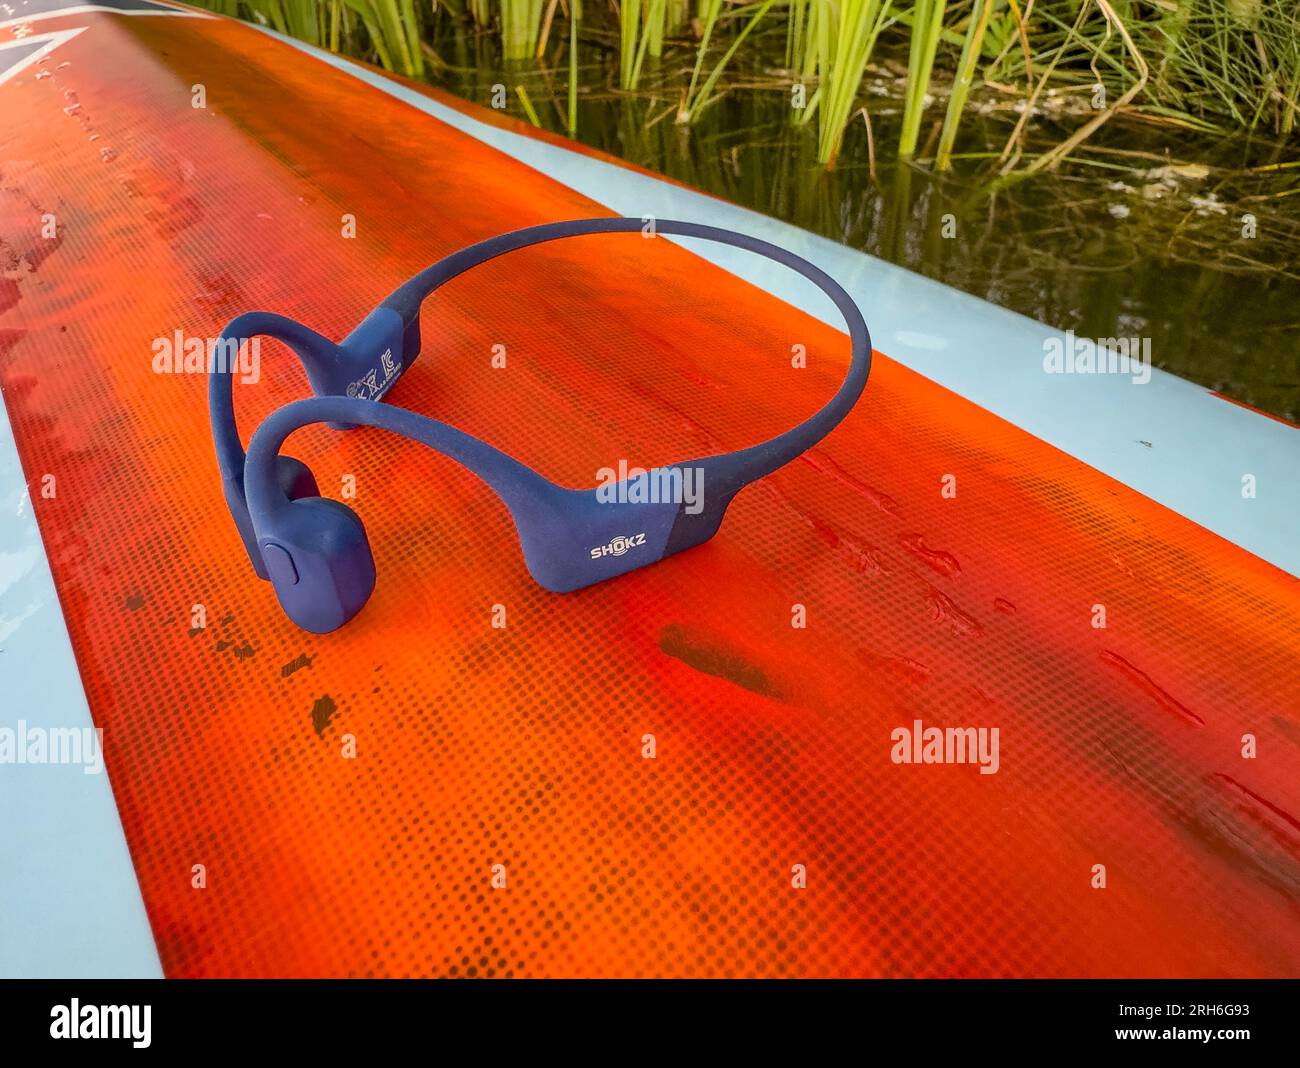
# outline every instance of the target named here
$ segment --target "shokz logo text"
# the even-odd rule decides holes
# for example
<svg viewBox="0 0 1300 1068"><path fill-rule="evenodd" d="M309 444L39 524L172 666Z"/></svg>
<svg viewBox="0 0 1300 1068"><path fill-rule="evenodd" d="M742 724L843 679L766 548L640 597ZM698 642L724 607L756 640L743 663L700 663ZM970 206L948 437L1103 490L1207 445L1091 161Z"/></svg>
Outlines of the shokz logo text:
<svg viewBox="0 0 1300 1068"><path fill-rule="evenodd" d="M362 378L348 385L346 391L347 397L363 399L379 399L396 378L401 370L401 362L395 359L391 349L386 349L380 359L380 366L371 370Z"/></svg>
<svg viewBox="0 0 1300 1068"><path fill-rule="evenodd" d="M896 764L979 764L981 776L995 774L999 769L999 728L972 727L956 728L925 727L921 720L915 720L911 728L897 727L891 733L891 761Z"/></svg>
<svg viewBox="0 0 1300 1068"><path fill-rule="evenodd" d="M1066 330L1064 337L1049 337L1043 341L1044 355L1042 365L1045 372L1051 374L1111 374L1130 375L1134 384L1145 384L1151 380L1151 339L1147 337L1090 339L1077 337L1072 330Z"/></svg>
<svg viewBox="0 0 1300 1068"><path fill-rule="evenodd" d="M155 374L194 374L225 373L238 376L243 384L254 384L260 380L260 338L242 339L232 338L188 337L178 328L171 337L156 337L151 346L153 354L152 367Z"/></svg>
<svg viewBox="0 0 1300 1068"><path fill-rule="evenodd" d="M72 998L69 1005L55 1005L51 1010L50 1036L55 1039L130 1039L134 1048L148 1048L151 1043L151 1005L82 1005L78 998Z"/></svg>
<svg viewBox="0 0 1300 1068"><path fill-rule="evenodd" d="M41 765L61 764L82 766L83 774L100 774L103 769L103 729L87 727L55 727L29 726L25 720L19 719L16 727L0 727L0 764L22 765L26 764Z"/></svg>
<svg viewBox="0 0 1300 1068"><path fill-rule="evenodd" d="M645 545L646 534L642 532L634 535L626 536L617 536L605 545L592 548L589 553L593 560L608 556L621 556L627 553L630 549Z"/></svg>
<svg viewBox="0 0 1300 1068"><path fill-rule="evenodd" d="M649 470L629 466L626 460L619 460L617 468L603 467L597 471L597 500L601 503L674 503L686 505L683 510L688 514L698 515L704 508L703 468L666 467Z"/></svg>

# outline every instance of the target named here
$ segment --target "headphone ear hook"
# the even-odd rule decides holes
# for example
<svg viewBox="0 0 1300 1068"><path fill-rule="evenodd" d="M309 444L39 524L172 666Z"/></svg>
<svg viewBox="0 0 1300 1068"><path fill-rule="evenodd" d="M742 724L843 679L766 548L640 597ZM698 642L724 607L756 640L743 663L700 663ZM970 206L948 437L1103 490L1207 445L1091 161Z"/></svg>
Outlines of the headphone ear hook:
<svg viewBox="0 0 1300 1068"><path fill-rule="evenodd" d="M407 318L392 308L381 306L365 318L341 343L336 343L295 320L270 312L248 312L231 321L222 332L222 340L242 342L262 335L280 341L292 350L303 366L314 394L319 397L345 396L376 401L388 392L418 354L420 343L418 304ZM209 402L216 449L227 503L256 575L265 580L269 576L249 518L244 482L244 453L234 416L233 377L229 372L210 373ZM314 478L304 464L290 457L279 457L276 462L277 483L290 501L321 496ZM330 422L332 429L351 430L354 424Z"/></svg>

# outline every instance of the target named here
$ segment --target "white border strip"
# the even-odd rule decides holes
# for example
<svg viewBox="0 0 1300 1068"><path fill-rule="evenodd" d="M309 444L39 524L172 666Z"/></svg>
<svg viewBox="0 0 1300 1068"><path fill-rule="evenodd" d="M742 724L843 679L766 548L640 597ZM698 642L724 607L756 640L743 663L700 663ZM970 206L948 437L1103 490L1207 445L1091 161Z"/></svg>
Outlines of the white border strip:
<svg viewBox="0 0 1300 1068"><path fill-rule="evenodd" d="M104 13L123 16L160 16L183 17L202 19L214 19L214 15L206 12L171 7L160 4L158 9L123 9L99 4L79 4L47 11L36 11L29 14L10 18L0 22L0 29L51 19L91 13Z"/></svg>
<svg viewBox="0 0 1300 1068"><path fill-rule="evenodd" d="M0 976L11 978L150 978L163 974L106 769L92 775L78 765L0 763ZM5 404L0 400L0 619L0 726L18 733L21 720L29 736L32 728L83 730L94 726L21 466Z"/></svg>
<svg viewBox="0 0 1300 1068"><path fill-rule="evenodd" d="M85 26L66 30L57 30L50 33L15 39L11 41L0 43L0 84L4 83L49 54L62 44L74 38L85 30ZM9 50L17 50L35 45L41 45L29 55L7 68L4 67L4 53Z"/></svg>

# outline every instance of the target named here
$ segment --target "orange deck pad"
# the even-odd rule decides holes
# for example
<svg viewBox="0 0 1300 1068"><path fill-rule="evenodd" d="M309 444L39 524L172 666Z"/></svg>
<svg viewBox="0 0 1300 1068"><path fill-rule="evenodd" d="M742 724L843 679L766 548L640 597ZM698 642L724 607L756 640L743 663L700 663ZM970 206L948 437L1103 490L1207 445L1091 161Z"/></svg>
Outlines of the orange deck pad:
<svg viewBox="0 0 1300 1068"><path fill-rule="evenodd" d="M314 59L233 21L77 15L88 30L0 89L0 230L10 265L0 286L0 379L163 965L173 975L1300 975L1300 596L1297 580L880 355L858 408L817 450L741 494L710 544L574 595L551 595L529 580L505 506L455 463L377 431L305 430L290 443L332 497L352 474L380 574L375 596L352 624L323 638L295 629L251 571L221 498L201 376L154 374L152 340L175 333L208 338L242 310L278 310L338 339L401 280L453 249L515 227L603 212L556 182ZM587 486L621 458L644 466L747 445L795 424L830 397L847 363L846 337L666 241L629 236L574 239L515 254L458 279L425 306L425 351L389 399L477 434L565 485ZM891 763L891 731L914 722L1000 729L1000 770ZM264 413L307 390L289 353L265 342L260 383L235 388L245 438ZM41 238L42 214L58 216L58 239ZM806 346L808 368L791 367L791 346Z"/></svg>

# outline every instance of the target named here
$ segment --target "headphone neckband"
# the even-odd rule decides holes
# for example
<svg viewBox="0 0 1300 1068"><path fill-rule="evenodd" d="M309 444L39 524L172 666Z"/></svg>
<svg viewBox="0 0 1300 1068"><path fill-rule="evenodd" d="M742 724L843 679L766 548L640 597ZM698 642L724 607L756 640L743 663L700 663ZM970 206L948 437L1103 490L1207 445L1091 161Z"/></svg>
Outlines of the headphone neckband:
<svg viewBox="0 0 1300 1068"><path fill-rule="evenodd" d="M650 478L679 479L697 471L704 490L702 507L689 511L683 502L631 502L627 496L561 488L507 454L447 424L375 401L382 397L419 352L419 311L426 296L467 270L512 251L566 237L644 231L642 219L614 217L545 224L494 237L447 256L401 285L338 346L294 321L261 312L239 317L226 328L222 338L241 339L259 332L285 341L303 360L317 397L288 404L267 418L255 434L245 458L235 424L229 372L213 372L210 383L210 406L216 450L228 501L259 575L276 578L265 569L267 534L299 497L315 495L287 485L306 470L287 469L279 448L294 430L322 420L340 426L368 425L411 437L463 463L497 492L513 516L530 572L547 589L565 592L629 571L706 540L716 531L731 500L741 488L783 466L823 438L849 412L867 382L871 358L870 336L860 311L844 289L819 267L770 243L708 225L657 219L654 233L708 240L753 252L788 267L816 284L841 311L848 328L852 351L845 379L824 407L795 427L759 445L649 471ZM620 546L619 539L636 541L621 552L595 553L604 546Z"/></svg>

